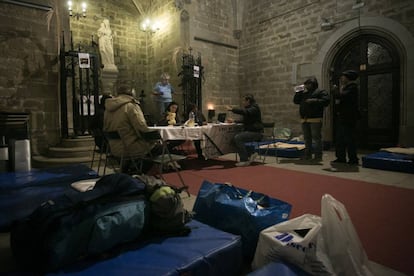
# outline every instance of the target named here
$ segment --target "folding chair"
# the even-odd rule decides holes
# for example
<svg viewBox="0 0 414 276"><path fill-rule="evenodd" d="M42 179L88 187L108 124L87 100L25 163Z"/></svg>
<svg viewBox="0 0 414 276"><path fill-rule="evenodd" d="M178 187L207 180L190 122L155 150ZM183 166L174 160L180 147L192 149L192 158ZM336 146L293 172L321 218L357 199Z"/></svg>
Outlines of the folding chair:
<svg viewBox="0 0 414 276"><path fill-rule="evenodd" d="M163 140L158 130L145 133L141 133L144 139L148 141L157 141L161 146L161 153L157 155L153 155L151 152L144 156L138 156L130 155L127 146L123 143L124 149L124 153L121 158L121 169L123 164L126 160L130 160L134 168L138 173L142 173L142 170L144 162L147 161L151 162L158 167L157 176L164 180L163 173L165 167L170 166L174 169L178 176L182 185L182 188L186 190L189 197L188 186L185 185L184 180L177 165L177 161L186 159L186 156L174 154L171 154L168 148L167 142ZM120 129L118 133L121 140L123 142L123 136L124 130Z"/></svg>
<svg viewBox="0 0 414 276"><path fill-rule="evenodd" d="M111 157L110 150L108 149L109 145L109 143L104 133L101 129L94 129L92 133L95 139L95 145L93 151L92 159L90 168L91 167L92 169L96 160L97 162L97 168L96 170L99 176L100 167L101 169L101 165L104 161L104 173L105 175L106 164L107 166L107 161L106 156ZM101 142L99 146L96 141L96 136L98 136L101 138Z"/></svg>
<svg viewBox="0 0 414 276"><path fill-rule="evenodd" d="M254 143L254 149L259 155L262 162L263 163L265 163L266 157L268 153L268 149L267 147L263 154L262 153L261 149L260 151L260 146L266 144L266 143L270 143L275 140L275 135L274 131L275 123L273 122L266 122L262 124L264 128L264 133L261 140Z"/></svg>
<svg viewBox="0 0 414 276"><path fill-rule="evenodd" d="M131 161L138 173L139 168L137 163L135 162L135 158L139 158L137 156L133 156L128 154L123 147L123 151L121 156L115 156L111 150L110 141L117 141L122 144L122 139L117 131L113 131L107 132L103 131L103 146L105 150L105 160L103 172L105 176L107 167L109 164L114 172L124 172L123 169L126 161ZM98 171L99 173L100 160L98 166Z"/></svg>

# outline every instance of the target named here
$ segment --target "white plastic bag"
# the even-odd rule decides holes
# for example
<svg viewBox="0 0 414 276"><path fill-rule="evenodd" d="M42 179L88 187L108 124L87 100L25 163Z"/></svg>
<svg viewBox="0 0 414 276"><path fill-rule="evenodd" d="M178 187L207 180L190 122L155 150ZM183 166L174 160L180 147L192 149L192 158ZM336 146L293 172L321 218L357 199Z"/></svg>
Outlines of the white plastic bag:
<svg viewBox="0 0 414 276"><path fill-rule="evenodd" d="M322 198L321 202L322 230L322 234L327 255L328 255L336 275L353 276L361 275L368 276L373 275L368 258L366 254L344 205L328 194L325 194Z"/></svg>
<svg viewBox="0 0 414 276"><path fill-rule="evenodd" d="M252 266L254 270L259 268L273 261L282 260L293 264L307 272L313 275L332 275L332 268L323 248L323 243L320 236L322 226L321 217L309 214L305 214L301 216L272 226L261 231Z"/></svg>

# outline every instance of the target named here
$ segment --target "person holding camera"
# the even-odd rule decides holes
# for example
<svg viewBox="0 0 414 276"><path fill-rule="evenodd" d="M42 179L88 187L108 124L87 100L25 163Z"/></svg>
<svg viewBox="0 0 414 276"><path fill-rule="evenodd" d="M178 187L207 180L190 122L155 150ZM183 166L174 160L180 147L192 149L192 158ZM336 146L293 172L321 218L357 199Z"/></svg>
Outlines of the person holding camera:
<svg viewBox="0 0 414 276"><path fill-rule="evenodd" d="M318 81L314 76L305 81L303 86L295 94L293 100L294 103L299 105L299 111L301 119L301 124L305 142L305 151L304 160L312 160L316 162L321 162L323 149L322 138L322 124L324 108L329 105L330 99L329 94L324 90L318 88Z"/></svg>

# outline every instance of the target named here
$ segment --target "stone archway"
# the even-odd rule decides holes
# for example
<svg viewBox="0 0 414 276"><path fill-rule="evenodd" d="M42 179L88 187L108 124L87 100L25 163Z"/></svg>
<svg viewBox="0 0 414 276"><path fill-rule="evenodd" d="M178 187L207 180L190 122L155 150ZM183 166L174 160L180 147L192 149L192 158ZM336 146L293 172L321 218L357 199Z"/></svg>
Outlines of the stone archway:
<svg viewBox="0 0 414 276"><path fill-rule="evenodd" d="M400 145L409 146L414 146L412 137L414 137L414 110L409 110L409 103L414 101L414 38L410 32L403 26L397 22L388 18L380 17L363 17L358 21L357 19L349 22L334 32L325 42L320 49L314 64L320 68L320 79L323 87L329 87L330 79L330 68L335 56L342 45L357 37L362 33L367 33L374 34L387 40L393 43L399 54L401 64L400 73L400 98L401 104L399 126L399 136L398 140ZM329 108L325 117L325 121L324 136L328 141L332 141L332 120L331 111Z"/></svg>

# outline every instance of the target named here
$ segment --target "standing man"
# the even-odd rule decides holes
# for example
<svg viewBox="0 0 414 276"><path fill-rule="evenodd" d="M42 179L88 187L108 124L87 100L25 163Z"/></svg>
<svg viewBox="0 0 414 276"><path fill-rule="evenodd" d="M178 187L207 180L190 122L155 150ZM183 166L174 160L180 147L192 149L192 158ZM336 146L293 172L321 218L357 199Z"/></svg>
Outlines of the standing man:
<svg viewBox="0 0 414 276"><path fill-rule="evenodd" d="M359 105L359 91L358 86L355 81L358 77L358 72L351 70L345 70L340 77L340 85L339 89L335 94L335 113L336 143L335 141L336 149L336 160L332 161L332 163L347 163L346 154L348 154L348 164L353 165L358 165L356 142L356 126L357 122L360 118Z"/></svg>
<svg viewBox="0 0 414 276"><path fill-rule="evenodd" d="M174 90L172 86L169 82L170 76L166 73L162 73L160 77L160 81L155 84L153 91L153 95L154 95L158 110L158 114L159 118L162 118L168 106L172 101L172 95L174 92Z"/></svg>
<svg viewBox="0 0 414 276"><path fill-rule="evenodd" d="M318 82L316 78L313 77L308 79L304 83L304 90L296 92L293 99L293 102L300 105L299 110L302 125L302 129L306 146L304 160L312 160L312 156L315 162L322 162L322 156L323 147L322 142L322 124L324 108L329 105L330 98L327 92L318 88Z"/></svg>
<svg viewBox="0 0 414 276"><path fill-rule="evenodd" d="M229 106L226 107L226 109L236 114L242 115L242 119L234 121L236 123L243 123L244 127L243 131L237 134L233 138L241 161L235 164L239 167L249 166L254 159L257 155L257 153L249 152L248 151L244 143L258 141L262 139L263 127L261 116L261 111L252 94L248 94L243 97L243 101L242 103L243 107L239 108L233 108ZM228 121L233 123L233 120Z"/></svg>

